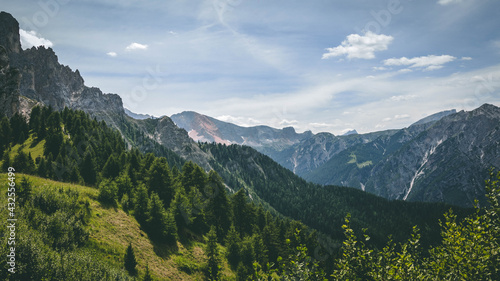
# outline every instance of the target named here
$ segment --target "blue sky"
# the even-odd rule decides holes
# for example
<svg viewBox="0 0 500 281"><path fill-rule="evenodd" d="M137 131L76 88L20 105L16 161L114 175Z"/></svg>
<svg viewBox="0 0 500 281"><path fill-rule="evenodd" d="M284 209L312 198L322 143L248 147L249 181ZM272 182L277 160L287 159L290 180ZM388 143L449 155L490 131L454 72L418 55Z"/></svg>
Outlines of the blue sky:
<svg viewBox="0 0 500 281"><path fill-rule="evenodd" d="M179 0L164 1L66 0L12 1L0 0L2 9L14 15L20 23L23 47L42 44L53 47L62 63L80 71L87 86L100 87L105 93L117 93L122 97L126 107L135 112L162 116L191 110L241 125L269 125L275 127L294 126L297 131L330 132L338 134L354 128L360 133L405 127L425 116L447 109L471 110L485 103L500 104L500 2L492 0L380 0L347 1L321 0L312 1L274 0L211 0L201 1Z"/></svg>

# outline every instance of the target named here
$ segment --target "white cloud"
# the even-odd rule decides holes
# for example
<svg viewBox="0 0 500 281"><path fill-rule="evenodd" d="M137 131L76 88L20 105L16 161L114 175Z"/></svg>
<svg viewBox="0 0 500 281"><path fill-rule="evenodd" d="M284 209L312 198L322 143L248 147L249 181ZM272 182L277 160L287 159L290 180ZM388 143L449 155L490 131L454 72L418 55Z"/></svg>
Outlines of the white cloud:
<svg viewBox="0 0 500 281"><path fill-rule="evenodd" d="M263 125L263 123L257 120L250 117L251 118L243 117L236 117L229 115L221 115L223 116L214 117L217 119L221 121L222 121L235 124L241 126L245 127L249 127L259 125Z"/></svg>
<svg viewBox="0 0 500 281"><path fill-rule="evenodd" d="M402 114L400 115L396 115L395 114L394 119L398 120L399 119L405 119L410 118L410 115L406 114Z"/></svg>
<svg viewBox="0 0 500 281"><path fill-rule="evenodd" d="M398 73L406 73L413 72L413 70L406 68L404 69L402 69L398 70Z"/></svg>
<svg viewBox="0 0 500 281"><path fill-rule="evenodd" d="M332 127L336 126L334 124L324 123L313 122L308 124L310 125L308 126L315 128L323 128Z"/></svg>
<svg viewBox="0 0 500 281"><path fill-rule="evenodd" d="M444 6L450 4L456 4L462 2L462 0L439 0L438 3L439 4Z"/></svg>
<svg viewBox="0 0 500 281"><path fill-rule="evenodd" d="M295 125L299 123L297 120L291 120L283 119L279 124L283 126L290 126Z"/></svg>
<svg viewBox="0 0 500 281"><path fill-rule="evenodd" d="M462 57L461 60L466 60L464 61L472 60L472 57Z"/></svg>
<svg viewBox="0 0 500 281"><path fill-rule="evenodd" d="M373 67L371 68L375 71L381 71L386 70L389 68L383 67Z"/></svg>
<svg viewBox="0 0 500 281"><path fill-rule="evenodd" d="M424 71L430 71L440 69L444 67L441 65L431 65L424 69Z"/></svg>
<svg viewBox="0 0 500 281"><path fill-rule="evenodd" d="M401 101L406 101L411 100L416 98L418 96L411 94L413 95L403 95L393 96L389 99L392 101L398 102Z"/></svg>
<svg viewBox="0 0 500 281"><path fill-rule="evenodd" d="M127 52L128 51L135 50L144 50L148 49L148 45L138 43L134 42L135 43L132 43L126 47Z"/></svg>
<svg viewBox="0 0 500 281"><path fill-rule="evenodd" d="M22 29L19 30L20 35L21 45L26 49L28 49L34 46L44 46L48 48L53 46L53 43L49 40L38 36L36 32L34 31L26 31Z"/></svg>
<svg viewBox="0 0 500 281"><path fill-rule="evenodd" d="M115 52L108 52L107 55L111 57L116 57L117 55L117 53Z"/></svg>
<svg viewBox="0 0 500 281"><path fill-rule="evenodd" d="M443 65L456 59L457 58L449 55L442 55L438 56L434 55L429 55L427 56L415 57L410 59L405 57L399 58L394 58L388 59L383 61L385 66L408 66L411 68L424 68L424 70L429 71L439 69L443 67Z"/></svg>
<svg viewBox="0 0 500 281"><path fill-rule="evenodd" d="M375 52L379 51L383 51L388 49L388 45L391 44L394 38L390 36L382 34L376 34L371 32L367 32L364 36L357 34L352 34L348 35L346 39L338 46L333 48L329 48L325 49L329 52L323 54L322 59L328 59L334 57L346 55L348 59L354 58L367 59L371 59L375 58Z"/></svg>

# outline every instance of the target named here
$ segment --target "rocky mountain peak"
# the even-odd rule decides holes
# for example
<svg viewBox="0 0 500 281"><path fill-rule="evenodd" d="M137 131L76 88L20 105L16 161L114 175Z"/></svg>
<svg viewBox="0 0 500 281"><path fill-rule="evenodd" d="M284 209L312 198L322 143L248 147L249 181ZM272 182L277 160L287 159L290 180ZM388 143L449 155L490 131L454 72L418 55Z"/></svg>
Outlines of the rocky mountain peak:
<svg viewBox="0 0 500 281"><path fill-rule="evenodd" d="M351 130L350 130L344 133L342 136L355 135L359 134L358 133L355 129Z"/></svg>
<svg viewBox="0 0 500 281"><path fill-rule="evenodd" d="M8 97L14 102L19 99L19 106L17 110L26 114L29 113L31 107L38 103L52 107L57 110L61 110L66 107L83 110L98 118L106 121L112 124L112 115L124 115L122 100L117 94L103 94L99 89L85 86L84 81L78 70L74 71L68 66L60 64L58 58L53 49L41 46L23 50L21 48L19 30L19 22L8 13L0 12L0 45L4 51L0 55L0 64L4 75L0 85L9 84L12 89L1 99L5 101Z"/></svg>
<svg viewBox="0 0 500 281"><path fill-rule="evenodd" d="M412 126L425 124L438 121L439 120L449 115L457 113L455 109L451 109L453 110L448 110L436 113L426 117L412 124Z"/></svg>
<svg viewBox="0 0 500 281"><path fill-rule="evenodd" d="M10 14L2 11L0 14L0 46L2 46L6 49L7 53L19 53L22 51L20 41L19 28L19 24L17 20Z"/></svg>
<svg viewBox="0 0 500 281"><path fill-rule="evenodd" d="M472 111L472 114L475 116L481 115L485 115L491 118L500 118L500 107L498 107L494 105L485 103L486 104L484 104L478 108Z"/></svg>

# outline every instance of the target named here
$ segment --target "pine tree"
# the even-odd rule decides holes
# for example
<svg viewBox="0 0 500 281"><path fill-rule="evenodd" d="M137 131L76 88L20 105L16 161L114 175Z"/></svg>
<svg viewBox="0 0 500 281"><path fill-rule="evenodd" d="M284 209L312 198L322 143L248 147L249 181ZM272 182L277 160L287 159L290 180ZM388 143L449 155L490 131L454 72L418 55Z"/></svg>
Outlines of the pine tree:
<svg viewBox="0 0 500 281"><path fill-rule="evenodd" d="M145 224L149 216L149 198L147 189L144 184L139 185L135 190L133 204L134 202L134 215L139 223L143 225Z"/></svg>
<svg viewBox="0 0 500 281"><path fill-rule="evenodd" d="M112 206L116 206L117 202L118 187L117 187L115 182L111 181L110 181L106 179L102 181L99 185L99 189L98 200L101 202L105 204L111 204Z"/></svg>
<svg viewBox="0 0 500 281"><path fill-rule="evenodd" d="M10 122L10 127L13 129L11 138L15 143L19 143L21 144L25 141L29 131L28 126L27 122L26 124L26 120L20 113L16 113L11 117Z"/></svg>
<svg viewBox="0 0 500 281"><path fill-rule="evenodd" d="M29 174L33 172L35 168L35 165L33 159L27 154L21 150L19 150L18 154L15 156L13 161L12 166L16 168L16 171L25 173Z"/></svg>
<svg viewBox="0 0 500 281"><path fill-rule="evenodd" d="M220 269L221 271L221 264L217 242L217 232L215 226L212 226L207 236L208 241L206 248L206 253L208 258L207 271L207 278L210 280L220 280L221 274Z"/></svg>
<svg viewBox="0 0 500 281"><path fill-rule="evenodd" d="M93 185L96 183L97 179L97 174L95 168L95 161L93 156L92 154L88 149L84 156L84 158L80 166L80 174L83 179L84 183L89 185Z"/></svg>
<svg viewBox="0 0 500 281"><path fill-rule="evenodd" d="M102 175L104 178L113 179L117 177L119 175L120 171L120 166L118 161L114 155L110 155L103 168Z"/></svg>
<svg viewBox="0 0 500 281"><path fill-rule="evenodd" d="M172 213L166 211L161 200L158 195L153 191L150 198L149 211L149 217L147 221L149 231L153 239L160 239L165 242L171 245L175 244L177 240L177 228L176 223L174 217Z"/></svg>
<svg viewBox="0 0 500 281"><path fill-rule="evenodd" d="M31 195L32 191L32 182L31 182L25 177L23 177L19 186L17 189L17 192L16 197L17 197L20 204L23 204L28 201Z"/></svg>
<svg viewBox="0 0 500 281"><path fill-rule="evenodd" d="M30 115L29 124L29 128L31 131L32 129L34 133L38 133L39 129L40 129L41 119L41 110L40 106L34 106L36 107L32 108Z"/></svg>
<svg viewBox="0 0 500 281"><path fill-rule="evenodd" d="M126 252L124 258L124 266L130 275L134 276L137 274L137 270L136 267L137 263L133 249L131 245L131 243L129 243L129 245L126 250Z"/></svg>
<svg viewBox="0 0 500 281"><path fill-rule="evenodd" d="M256 215L255 216L255 211L251 206L251 205L247 203L247 197L244 190L246 189L242 188L232 196L231 201L232 208L234 217L234 225L237 231L243 235L252 235L252 226L254 223Z"/></svg>
<svg viewBox="0 0 500 281"><path fill-rule="evenodd" d="M207 177L205 172L204 172L202 168L195 164L190 161L189 161L183 166L182 171L182 184L186 190L187 191L192 187L196 187L197 189L201 191L205 186L207 181Z"/></svg>
<svg viewBox="0 0 500 281"><path fill-rule="evenodd" d="M3 117L0 122L0 152L2 152L7 148L9 144L11 139L12 131L9 121L8 117Z"/></svg>
<svg viewBox="0 0 500 281"><path fill-rule="evenodd" d="M167 243L176 247L177 247L176 243L178 239L178 231L176 222L172 211L168 210L166 213L166 235L165 239Z"/></svg>
<svg viewBox="0 0 500 281"><path fill-rule="evenodd" d="M232 214L228 197L226 193L224 185L221 178L217 173L212 170L209 174L208 187L205 191L205 195L209 198L207 208L208 221L210 225L214 225L217 229L218 241L222 243L231 225L231 220Z"/></svg>
<svg viewBox="0 0 500 281"><path fill-rule="evenodd" d="M147 185L150 190L156 192L166 205L169 205L173 198L174 193L172 175L167 163L160 158L156 158L153 162L148 172Z"/></svg>
<svg viewBox="0 0 500 281"><path fill-rule="evenodd" d="M9 155L9 151L5 151L2 158L2 172L8 171L7 170L10 166L11 168L11 160Z"/></svg>
<svg viewBox="0 0 500 281"><path fill-rule="evenodd" d="M225 246L227 247L227 259L229 263L233 269L237 267L240 261L241 256L240 251L240 243L241 241L239 233L235 229L234 225L231 225L225 242Z"/></svg>
<svg viewBox="0 0 500 281"><path fill-rule="evenodd" d="M253 246L255 254L255 258L258 263L263 267L267 264L268 260L268 252L266 247L262 239L261 235L257 234L254 234L253 239Z"/></svg>

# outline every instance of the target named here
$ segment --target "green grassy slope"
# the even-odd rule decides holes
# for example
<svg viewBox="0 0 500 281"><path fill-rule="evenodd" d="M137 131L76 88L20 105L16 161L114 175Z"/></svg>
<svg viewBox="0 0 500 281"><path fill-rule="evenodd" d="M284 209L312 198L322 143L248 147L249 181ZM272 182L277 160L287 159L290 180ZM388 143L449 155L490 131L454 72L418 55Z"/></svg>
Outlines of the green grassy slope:
<svg viewBox="0 0 500 281"><path fill-rule="evenodd" d="M126 274L123 268L125 250L130 242L134 250L138 265L139 276L143 276L147 264L153 276L160 280L203 280L204 276L202 270L207 259L204 252L205 242L192 242L186 245L177 242L177 251L171 251L167 245L153 244L133 216L127 214L120 208L106 207L97 201L98 189L79 185L58 182L29 175L15 174L17 186L23 177L27 178L33 185L32 197L37 195L35 194L61 190L66 191L70 190L79 193L79 201L90 203L90 215L88 223L85 227L89 235L85 244L71 251L89 256L108 267ZM24 208L18 205L15 211L20 224L24 225L21 229L25 227L32 230L32 225L25 219ZM1 202L7 202L7 174L0 174L1 192ZM0 211L0 218L7 218L8 214L6 204L1 204ZM235 276L229 269L226 263L223 268L223 275L230 278ZM29 233L19 230L17 234L19 239L31 239L24 236ZM0 236L7 236L6 228L2 227ZM19 266L22 266L24 258L20 257ZM226 251L222 246L221 250ZM6 220L2 220L3 225Z"/></svg>

